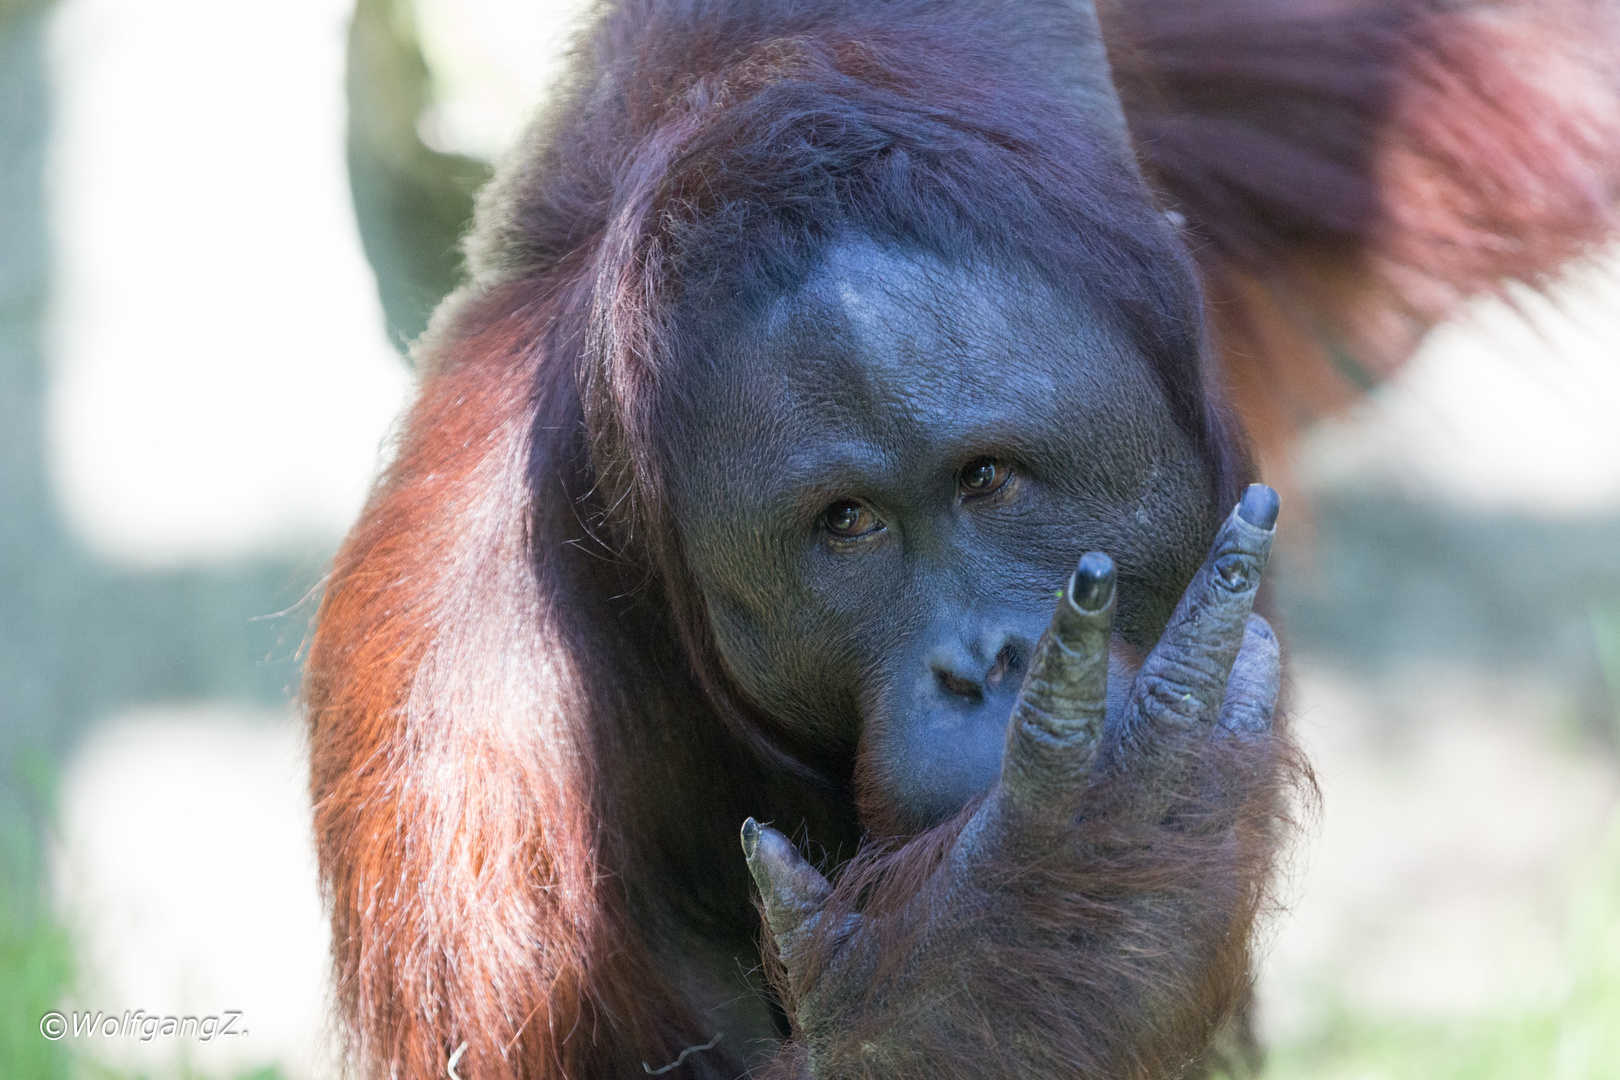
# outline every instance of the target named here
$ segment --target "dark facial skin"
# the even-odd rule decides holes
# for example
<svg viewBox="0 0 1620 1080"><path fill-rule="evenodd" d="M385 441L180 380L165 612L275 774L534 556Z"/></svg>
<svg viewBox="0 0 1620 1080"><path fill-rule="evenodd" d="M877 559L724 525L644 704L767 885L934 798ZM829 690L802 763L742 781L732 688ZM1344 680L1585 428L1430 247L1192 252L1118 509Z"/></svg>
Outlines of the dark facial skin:
<svg viewBox="0 0 1620 1080"><path fill-rule="evenodd" d="M1035 645L1080 554L1108 551L1119 567L1118 610L1109 684L1123 694L1143 648L1151 645L1207 549L1210 517L1203 466L1171 415L1145 362L1122 331L1028 275L982 266L959 266L862 244L836 247L807 283L683 372L670 473L676 521L724 663L740 688L799 742L857 755L864 812L875 826L906 834L951 816L994 783L1001 766L1007 720Z"/></svg>

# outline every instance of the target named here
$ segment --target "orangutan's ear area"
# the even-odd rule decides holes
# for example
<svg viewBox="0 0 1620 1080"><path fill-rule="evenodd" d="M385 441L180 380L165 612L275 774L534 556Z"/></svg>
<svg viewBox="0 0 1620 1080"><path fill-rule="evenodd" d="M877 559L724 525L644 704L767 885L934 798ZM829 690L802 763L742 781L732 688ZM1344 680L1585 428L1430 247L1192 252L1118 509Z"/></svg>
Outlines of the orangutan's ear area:
<svg viewBox="0 0 1620 1080"><path fill-rule="evenodd" d="M316 839L332 920L337 994L357 1075L420 1078L520 1080L733 1076L1153 1080L1250 1071L1251 946L1307 775L1278 707L1280 648L1253 605L1281 511L1253 464L1276 456L1293 426L1399 365L1424 329L1472 296L1546 278L1615 234L1620 181L1620 72L1610 11L1574 0L1281 4L1247 0L1122 0L1099 14L1084 0L624 0L603 6L545 112L484 193L468 248L471 275L415 347L423 380L384 476L336 559L305 668Z"/></svg>

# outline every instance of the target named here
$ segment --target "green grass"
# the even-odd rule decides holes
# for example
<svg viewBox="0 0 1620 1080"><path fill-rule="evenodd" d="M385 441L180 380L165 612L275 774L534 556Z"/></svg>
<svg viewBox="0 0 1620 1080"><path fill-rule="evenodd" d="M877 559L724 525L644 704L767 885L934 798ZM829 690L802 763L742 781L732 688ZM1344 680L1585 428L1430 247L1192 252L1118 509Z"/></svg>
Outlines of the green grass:
<svg viewBox="0 0 1620 1080"><path fill-rule="evenodd" d="M53 916L43 885L43 854L38 843L46 810L52 803L52 771L43 755L24 753L17 758L10 784L0 781L0 1077L33 1080L64 1080L71 1075L67 1047L42 1038L38 1025L43 1014L56 1007L73 978L72 953L68 936Z"/></svg>
<svg viewBox="0 0 1620 1080"><path fill-rule="evenodd" d="M35 898L18 888L10 865L0 901L0 1077L34 1080L66 1080L70 1075L67 1048L42 1037L38 1027L41 1017L58 1004L71 978L71 953L67 936ZM10 862L13 853L7 850L5 856Z"/></svg>
<svg viewBox="0 0 1620 1080"><path fill-rule="evenodd" d="M1620 748L1620 600L1611 600L1605 603L1594 603L1590 610L1593 640L1609 691L1609 698L1614 710L1612 715L1613 733L1616 746Z"/></svg>

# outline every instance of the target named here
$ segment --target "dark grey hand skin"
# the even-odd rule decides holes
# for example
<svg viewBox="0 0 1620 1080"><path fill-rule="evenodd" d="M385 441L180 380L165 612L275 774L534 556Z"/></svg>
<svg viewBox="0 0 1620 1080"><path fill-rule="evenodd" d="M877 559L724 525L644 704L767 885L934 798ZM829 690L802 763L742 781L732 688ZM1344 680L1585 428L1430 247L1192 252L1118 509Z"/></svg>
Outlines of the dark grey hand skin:
<svg viewBox="0 0 1620 1080"><path fill-rule="evenodd" d="M1261 737L1269 730L1281 681L1276 637L1252 608L1274 536L1280 503L1275 490L1252 484L1223 524L1204 563L1185 591L1161 638L1142 663L1121 706L1110 709L1109 674L1116 582L1114 561L1099 551L1082 556L1038 644L1009 721L1000 779L962 829L930 887L936 918L949 918L949 904L983 892L977 868L1020 858L1023 852L1046 851L1088 811L1087 791L1100 770L1125 770L1135 774L1103 811L1117 818L1149 822L1162 818L1201 740ZM742 830L744 854L761 895L766 925L791 975L833 889L782 834L749 818ZM819 980L843 993L860 993L858 970L870 965L858 917L839 934L853 946Z"/></svg>

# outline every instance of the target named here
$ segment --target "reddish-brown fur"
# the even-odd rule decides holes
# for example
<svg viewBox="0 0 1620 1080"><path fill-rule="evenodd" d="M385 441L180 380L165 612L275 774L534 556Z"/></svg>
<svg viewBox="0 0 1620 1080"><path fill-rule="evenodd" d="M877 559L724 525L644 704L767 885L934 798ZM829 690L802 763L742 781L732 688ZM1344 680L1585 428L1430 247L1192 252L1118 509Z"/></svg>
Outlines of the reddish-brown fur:
<svg viewBox="0 0 1620 1080"><path fill-rule="evenodd" d="M687 154L693 140L779 86L854 78L879 95L932 79L930 103L965 120L1000 107L976 49L903 24L825 28L800 19L789 42L756 32L648 40L648 13L632 11L599 29L593 48L626 95L619 113L564 105L565 140L540 140L485 200L474 283L448 305L419 349L423 382L382 481L335 562L306 673L318 852L332 914L339 1001L365 1074L437 1078L462 1042L461 1076L486 1080L634 1075L708 1038L658 962L659 938L636 912L693 877L741 875L734 830L760 804L805 821L829 794L781 765L795 755L725 684L679 574L679 543L661 520L652 416L658 357L676 335L660 267L663 213L713 214L735 181ZM1305 417L1356 391L1348 369L1384 375L1464 296L1544 276L1612 233L1620 138L1611 35L1593 10L1549 3L1451 11L1418 3L1126 2L1105 14L1133 133L1167 205L1184 215L1210 298L1224 372L1246 420L1273 444ZM1290 751L1283 740L1215 755L1174 786L1183 809L1153 835L1093 837L1105 872L1039 894L1065 897L1046 915L1055 933L1093 926L1098 947L1080 967L1049 952L997 952L992 915L974 965L1002 971L1000 1007L1051 1012L1053 1068L1095 1077L1170 1077L1195 1056L1246 990L1249 934L1278 844ZM840 881L841 894L900 912L926 867L925 845L863 857ZM1201 385L1181 386L1218 480L1230 491L1239 459ZM930 1043L993 1056L995 1008L942 1012ZM854 820L834 805L810 831L830 845ZM1141 954L1188 949L1183 965L1140 965ZM997 1063L987 1057L927 1075L981 1075ZM892 958L922 926L896 919ZM1002 884L1017 891L1048 871L1036 863ZM746 155L746 127L724 149Z"/></svg>
<svg viewBox="0 0 1620 1080"><path fill-rule="evenodd" d="M777 964L773 978L785 1002L797 1002L830 963L839 943L829 931L857 910L870 917L881 957L866 996L842 1002L827 1024L836 1036L817 1040L818 1062L836 1076L974 1078L986 1076L1042 1075L1131 1080L1203 1074L1216 1063L1240 1076L1255 1064L1243 1030L1211 1053L1210 1042L1247 1001L1250 933L1270 900L1267 891L1292 811L1313 795L1308 769L1282 731L1273 739L1185 747L1195 763L1161 794L1171 808L1163 822L1123 824L1109 809L1142 796L1137 777L1113 777L1088 791L1087 813L1072 840L1087 856L1082 862L1046 845L989 866L978 884L992 897L1017 897L1016 910L993 902L948 926L950 962L931 974L939 992L934 1004L898 1016L885 994L919 975L912 961L923 938L941 935L913 898L929 896L928 878L977 806L911 842L873 844L842 870L807 964L793 980ZM1034 1049L1013 1035L1014 1018L1039 1017L1040 1045ZM877 1053L896 1027L907 1034L903 1053ZM772 1076L794 1076L800 1064L791 1051Z"/></svg>
<svg viewBox="0 0 1620 1080"><path fill-rule="evenodd" d="M1399 367L1425 331L1473 295L1503 295L1511 282L1543 287L1555 271L1615 235L1620 187L1620 69L1614 9L1584 0L1550 0L1460 7L1398 0L1321 0L1306 4L1259 0L1169 0L1163 3L1118 3L1108 10L1131 67L1120 75L1132 127L1155 178L1192 226L1233 398L1264 458L1273 458L1302 423L1348 402Z"/></svg>

